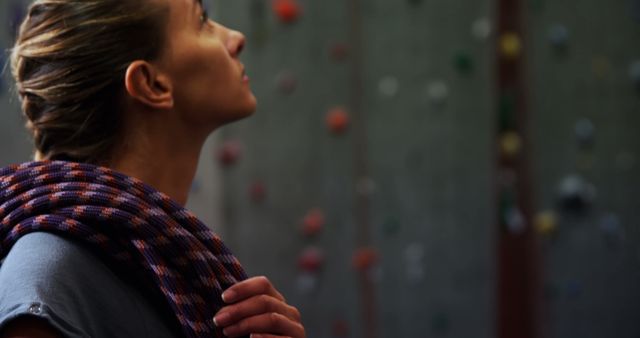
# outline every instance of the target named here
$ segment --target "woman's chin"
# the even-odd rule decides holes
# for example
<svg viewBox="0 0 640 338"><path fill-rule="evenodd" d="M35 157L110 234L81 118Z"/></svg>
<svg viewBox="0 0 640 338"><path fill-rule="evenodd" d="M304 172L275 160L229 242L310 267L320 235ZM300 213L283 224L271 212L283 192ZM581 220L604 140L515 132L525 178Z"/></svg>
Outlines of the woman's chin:
<svg viewBox="0 0 640 338"><path fill-rule="evenodd" d="M245 111L246 113L244 117L248 117L252 115L256 112L257 108L257 100L254 95L251 95L251 97L248 103Z"/></svg>

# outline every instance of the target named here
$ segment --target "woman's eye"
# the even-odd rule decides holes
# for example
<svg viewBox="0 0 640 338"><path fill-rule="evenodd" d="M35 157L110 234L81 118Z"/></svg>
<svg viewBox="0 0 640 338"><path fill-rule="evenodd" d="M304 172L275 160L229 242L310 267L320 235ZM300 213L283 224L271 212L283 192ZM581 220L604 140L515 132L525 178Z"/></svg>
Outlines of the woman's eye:
<svg viewBox="0 0 640 338"><path fill-rule="evenodd" d="M209 19L208 14L206 10L205 9L202 13L201 18L201 22L203 25L207 23Z"/></svg>

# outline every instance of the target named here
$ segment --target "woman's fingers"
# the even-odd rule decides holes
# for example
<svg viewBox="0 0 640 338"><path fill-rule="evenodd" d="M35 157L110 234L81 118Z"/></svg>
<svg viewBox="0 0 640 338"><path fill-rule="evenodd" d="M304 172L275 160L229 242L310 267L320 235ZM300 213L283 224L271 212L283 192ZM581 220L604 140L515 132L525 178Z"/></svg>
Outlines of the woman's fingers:
<svg viewBox="0 0 640 338"><path fill-rule="evenodd" d="M232 286L225 291L222 296L225 303L230 304L221 309L214 318L216 325L222 328L227 337L238 337L252 334L255 338L262 334L264 338L275 337L306 338L305 331L302 324L299 311L294 307L287 304L284 298L275 288L267 278L262 276L248 279Z"/></svg>
<svg viewBox="0 0 640 338"><path fill-rule="evenodd" d="M223 333L229 338L239 337L252 334L253 335L263 334L290 337L305 337L304 327L300 323L296 322L281 314L272 312L246 318L233 325L224 328Z"/></svg>
<svg viewBox="0 0 640 338"><path fill-rule="evenodd" d="M260 276L247 279L232 286L225 291L222 295L223 300L228 304L234 303L257 295L264 294L270 295L282 301L285 301L284 297L276 290L268 279L264 276Z"/></svg>
<svg viewBox="0 0 640 338"><path fill-rule="evenodd" d="M290 319L298 322L301 320L299 311L295 308L286 304L280 300L268 295L259 295L222 308L213 319L217 326L224 327L239 321L245 318L267 313L278 313L283 315Z"/></svg>

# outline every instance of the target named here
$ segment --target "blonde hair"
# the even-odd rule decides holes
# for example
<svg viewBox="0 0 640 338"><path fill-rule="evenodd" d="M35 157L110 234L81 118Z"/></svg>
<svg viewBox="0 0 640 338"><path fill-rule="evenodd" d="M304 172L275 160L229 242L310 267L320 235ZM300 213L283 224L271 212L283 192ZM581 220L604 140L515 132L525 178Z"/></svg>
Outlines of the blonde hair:
<svg viewBox="0 0 640 338"><path fill-rule="evenodd" d="M107 162L121 131L125 72L131 62L141 59L150 61L158 57L164 44L168 7L157 4L150 0L37 0L29 8L27 16L21 24L16 42L11 52L11 69L22 105L22 111L27 120L26 125L32 134L36 151L36 158L45 160L62 159L99 164Z"/></svg>

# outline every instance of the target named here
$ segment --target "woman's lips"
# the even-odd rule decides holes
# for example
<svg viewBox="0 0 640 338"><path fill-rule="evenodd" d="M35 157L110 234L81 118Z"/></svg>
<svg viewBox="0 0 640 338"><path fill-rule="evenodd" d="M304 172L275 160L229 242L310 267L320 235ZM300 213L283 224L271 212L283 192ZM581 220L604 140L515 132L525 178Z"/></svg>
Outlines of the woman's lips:
<svg viewBox="0 0 640 338"><path fill-rule="evenodd" d="M242 67L242 71L241 74L243 83L248 83L250 79L249 78L246 74L246 71L244 67Z"/></svg>

